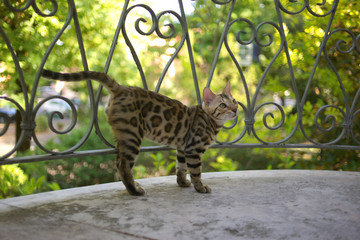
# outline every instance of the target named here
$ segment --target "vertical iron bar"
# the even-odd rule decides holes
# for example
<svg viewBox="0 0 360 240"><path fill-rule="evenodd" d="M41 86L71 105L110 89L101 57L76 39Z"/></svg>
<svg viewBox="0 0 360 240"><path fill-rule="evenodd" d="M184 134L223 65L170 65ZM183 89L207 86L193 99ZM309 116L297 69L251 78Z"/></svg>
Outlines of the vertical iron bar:
<svg viewBox="0 0 360 240"><path fill-rule="evenodd" d="M311 83L313 79L315 72L320 60L321 54L322 50L323 52L324 45L326 41L325 41L328 36L335 14L336 11L334 10L336 9L338 4L338 0L335 0L334 4L336 4L336 5L333 12L332 13L325 32L324 37L319 48L319 50L315 60L315 62L310 75L302 98L301 105L304 106L307 94L310 88Z"/></svg>
<svg viewBox="0 0 360 240"><path fill-rule="evenodd" d="M89 94L91 109L90 120L88 128L85 134L77 145L79 147L86 141L90 134L94 125L94 122L97 121L97 102L95 102L94 96L94 92L93 88L92 83L90 80L86 80ZM71 4L73 8L73 16L75 28L75 30L77 37L80 52L84 69L85 71L89 71L87 60L85 49L82 36L79 22L76 9L75 2L72 0Z"/></svg>
<svg viewBox="0 0 360 240"><path fill-rule="evenodd" d="M279 1L280 0L274 0L276 11L280 29L282 32L284 36L284 49L286 56L289 69L294 92L295 94L297 110L297 117L295 125L289 136L290 136L294 135L297 129L298 129L299 123L302 119L302 109L303 105L300 104L300 99L298 90L295 77L293 68L290 56L289 50L285 33L283 26L283 22L280 10Z"/></svg>
<svg viewBox="0 0 360 240"><path fill-rule="evenodd" d="M196 70L193 54L192 49L192 47L188 30L188 26L182 0L179 0L179 4L182 18L183 18L184 24L186 28L186 43L188 51L190 62L192 73L194 83L197 99L198 105L201 105L202 103L201 96L199 88L198 80Z"/></svg>
<svg viewBox="0 0 360 240"><path fill-rule="evenodd" d="M125 14L128 7L129 1L130 0L126 0L123 6L123 8L116 30L108 56L104 69L104 73L107 73L110 66L111 62L118 40L119 35L123 24L124 24L125 18Z"/></svg>
<svg viewBox="0 0 360 240"><path fill-rule="evenodd" d="M209 87L211 83L215 69L219 56L221 49L225 36L226 30L229 23L230 22L231 14L233 11L236 0L232 0L232 3L229 9L228 15L227 16L222 34L219 41L215 56L213 61L212 66L209 73L208 80L206 86Z"/></svg>
<svg viewBox="0 0 360 240"><path fill-rule="evenodd" d="M104 67L104 73L106 73L107 75L110 66L115 49L118 42L119 35L122 27L124 23L127 9L128 8L129 0L126 0L123 6L123 7L118 23L114 36L111 47L110 48L107 60ZM98 136L106 145L110 147L115 147L110 143L108 142L102 134L100 130L97 116L98 112L98 108L96 107L94 114L96 119L94 124L95 128L95 132ZM96 106L97 106L101 96L101 94L103 87L104 86L100 85L96 93L95 100Z"/></svg>

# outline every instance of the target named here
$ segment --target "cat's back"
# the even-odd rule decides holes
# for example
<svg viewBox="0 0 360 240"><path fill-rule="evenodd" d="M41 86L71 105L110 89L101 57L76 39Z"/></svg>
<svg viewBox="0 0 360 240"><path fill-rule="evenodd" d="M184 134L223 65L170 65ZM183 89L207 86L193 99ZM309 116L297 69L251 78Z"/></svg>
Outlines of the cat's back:
<svg viewBox="0 0 360 240"><path fill-rule="evenodd" d="M141 110L144 117L146 117L148 112L158 113L164 110L164 111L170 108L172 112L180 110L184 110L188 107L180 102L180 101L172 99L161 94L151 91L137 87L132 87L124 86L120 85L119 91L115 92L108 103L111 104L121 106L123 111L127 110L131 112L132 111ZM127 105L130 109L124 109ZM130 107L132 104L135 108Z"/></svg>
<svg viewBox="0 0 360 240"><path fill-rule="evenodd" d="M184 144L186 134L189 127L191 116L193 112L193 108L190 108L178 101L157 93L140 88L134 87L129 87L121 86L118 93L114 94L110 100L107 113L109 122L112 125L125 125L127 122L130 128L141 128L140 132L146 137L159 143L167 145L176 146Z"/></svg>

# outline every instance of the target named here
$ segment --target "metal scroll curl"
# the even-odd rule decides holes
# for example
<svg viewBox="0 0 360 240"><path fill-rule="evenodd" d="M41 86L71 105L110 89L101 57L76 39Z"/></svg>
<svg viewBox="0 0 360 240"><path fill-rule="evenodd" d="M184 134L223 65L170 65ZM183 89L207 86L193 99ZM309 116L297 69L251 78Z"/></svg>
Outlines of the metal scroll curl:
<svg viewBox="0 0 360 240"><path fill-rule="evenodd" d="M346 41L342 39L336 41L335 46L335 50L343 54L348 54L355 51L359 54L358 47L358 42L359 36L356 37L350 30L341 28L342 29L336 29L330 32L325 38L325 42L323 50L325 59L336 77L338 81L343 97L345 106L342 108L338 106L332 105L326 105L321 107L316 111L314 119L314 125L319 131L324 133L334 131L339 124L337 117L332 114L327 114L322 122L324 124L331 124L327 127L324 127L319 124L320 115L324 113L328 109L337 110L342 118L342 124L338 127L342 127L341 133L332 140L328 142L324 143L320 143L310 138L304 130L303 133L307 140L315 144L324 144L328 145L335 144L345 137L349 139L350 135L354 141L359 144L359 140L355 136L353 130L354 126L353 122L360 110L355 110L356 105L359 100L360 92L360 88L356 93L351 104L350 103L350 99L346 91L342 80L335 66L328 55L327 46L329 40L334 34L342 32L346 34L352 39L350 44Z"/></svg>
<svg viewBox="0 0 360 240"><path fill-rule="evenodd" d="M240 75L241 79L245 91L247 106L246 108L243 104L239 104L245 112L245 127L240 136L235 139L231 143L235 142L239 140L244 136L246 132L250 135L251 131L257 139L263 143L267 143L258 137L254 129L255 117L260 108L266 105L273 105L279 110L281 114L281 118L280 122L276 126L272 127L268 124L268 117L274 118L273 114L269 112L263 115L263 123L266 128L270 130L276 130L283 126L285 121L285 114L283 108L279 105L275 103L271 102L263 103L256 107L255 106L257 97L260 89L271 67L278 57L283 49L285 38L283 33L278 25L272 22L264 22L260 23L257 27L249 20L244 18L238 18L229 23L225 37L224 42L226 48ZM228 32L232 25L237 22L242 22L246 23L251 30L251 36L249 40L244 40L240 37L246 33L244 30L239 30L236 34L236 40L239 44L244 45L248 45L255 42L258 46L263 47L267 47L274 43L274 35L269 33L263 34L263 37L267 38L267 41L260 40L260 29L266 25L274 27L280 36L280 43L279 48L277 52L264 71L257 87L254 95L251 100L249 91L245 77L241 67L232 51L229 46L227 36ZM285 141L291 137L290 135L284 139L279 142ZM233 124L226 129L234 127L237 124Z"/></svg>
<svg viewBox="0 0 360 240"><path fill-rule="evenodd" d="M141 8L146 10L150 14L151 20L151 25L149 30L142 30L141 23L149 23L144 17L139 17L135 22L134 26L136 31L140 34L144 36L149 36L155 32L160 38L165 39L173 38L176 34L176 29L174 23L167 23L163 26L169 29L165 33L164 30L160 25L160 20L164 15L169 14L175 17L180 23L182 32L181 39L175 51L167 63L160 76L154 91L158 92L165 76L171 64L183 46L185 42L187 34L187 30L185 22L182 18L177 12L170 10L162 11L156 15L154 11L148 5L142 4L138 4L130 7L126 10L124 17L124 21L121 26L121 30L125 41L130 50L141 77L144 89L148 89L145 74L142 67L140 60L127 34L126 21L127 17L131 11L137 8ZM114 148L115 146L106 140L98 126L98 122L95 122L96 133L105 144L110 147Z"/></svg>
<svg viewBox="0 0 360 240"><path fill-rule="evenodd" d="M235 0L226 0L222 1L216 0L212 0L212 2L216 4L223 5L227 4Z"/></svg>
<svg viewBox="0 0 360 240"><path fill-rule="evenodd" d="M36 116L38 112L45 103L54 99L59 99L66 102L70 107L72 116L70 125L65 129L61 131L55 128L53 123L55 116L58 116L60 119L64 119L64 116L62 112L58 111L53 111L49 114L48 119L48 125L51 131L57 134L65 134L70 132L76 126L77 120L77 110L75 106L68 98L61 96L51 96L44 99L38 103L34 109L33 116ZM45 152L53 154L59 153L54 151L47 149L41 144L36 135L36 133L34 130L33 137L33 138L36 144ZM72 149L61 152L63 153L67 152L71 152L74 150Z"/></svg>
<svg viewBox="0 0 360 240"><path fill-rule="evenodd" d="M71 131L77 123L77 111L73 103L67 98L60 96L52 96L43 100L34 107L33 108L39 83L41 72L49 56L57 41L73 19L74 19L76 28L78 22L76 17L73 13L75 12L75 6L73 0L68 0L68 14L63 26L55 36L43 57L41 62L32 87L31 96L29 100L28 96L24 75L20 66L19 61L9 39L0 27L0 33L8 46L8 48L13 57L14 62L19 76L24 98L24 110L19 104L14 101L12 101L5 97L0 98L10 101L16 105L21 115L22 121L20 125L22 130L21 135L13 150L7 154L0 157L1 159L6 158L16 151L25 139L33 138L37 146L45 152L52 154L61 154L73 152L83 144L91 130L91 125L89 128L88 132L78 144L67 150L62 152L56 152L45 148L38 139L35 130L36 126L35 119L40 107L46 102L56 98L66 102L70 107L72 115L72 120L70 125L66 129L61 131L56 129L54 126L53 121L56 116L63 120L64 116L60 111L52 111L48 118L48 125L51 131L57 134L65 134ZM58 9L58 4L56 0L49 0L51 7L48 3L46 6L46 10L41 11L35 0L27 0L23 7L19 8L14 7L15 4L11 5L8 0L5 0L4 3L11 11L20 12L27 10L31 6L36 13L43 17L49 17L55 15ZM5 123L5 127L0 131L4 135L8 128Z"/></svg>
<svg viewBox="0 0 360 240"><path fill-rule="evenodd" d="M255 25L249 20L244 18L239 18L234 20L229 24L224 41L225 46L228 52L237 68L239 72L244 86L248 101L248 105L250 104L249 93L245 79L241 67L238 62L235 56L229 46L227 36L229 30L232 25L237 22L244 22L248 25L251 30L252 34L249 40L245 41L241 39L241 35L247 33L243 30L239 30L236 34L236 39L239 44L244 45L248 45L254 42L261 47L267 47L274 43L274 38L272 34L267 33L262 36L267 37L268 41L264 43L260 40L259 33L261 28L266 25L270 25L276 29L280 36L280 43L279 48L277 52L265 70L261 79L259 85L261 85L267 73L274 62L278 57L283 48L284 44L284 35L278 25L272 22L267 21L260 23L255 29Z"/></svg>
<svg viewBox="0 0 360 240"><path fill-rule="evenodd" d="M285 113L283 107L278 104L274 102L267 102L260 104L254 111L254 115L253 119L255 119L255 116L258 111L262 108L267 105L271 105L276 107L275 108L279 111L280 111L281 116L279 124L278 122L275 126L270 126L268 123L269 116L270 117L275 120L274 114L271 112L267 112L263 114L262 122L265 127L270 130L277 130L281 128L284 125L285 121ZM257 134L254 127L252 125L252 131L256 139L261 142L265 144L279 144L288 140L292 135L292 134L281 140L274 143L275 142L268 142L260 138ZM254 125L255 121L255 120L251 121Z"/></svg>
<svg viewBox="0 0 360 240"><path fill-rule="evenodd" d="M171 64L183 46L185 42L186 38L186 27L184 22L180 15L174 11L168 10L169 11L164 11L160 12L157 16L158 22L157 28L155 30L157 34L160 38L166 39L174 37L176 33L174 25L170 23L163 25L169 27L171 31L168 35L164 35L161 31L159 26L160 18L166 14L170 14L176 17L179 22L180 22L182 31L181 39L179 44L169 60L166 65L157 83L155 90L155 92L159 92L160 87L167 72Z"/></svg>
<svg viewBox="0 0 360 240"><path fill-rule="evenodd" d="M346 120L346 113L340 107L333 105L327 105L320 107L315 114L314 120L314 124L316 128L320 130L322 132L329 132L334 130L337 124L337 120L335 116L331 114L326 115L326 116L323 122L326 123L330 123L330 126L326 128L323 127L319 125L319 115L327 109L329 108L333 108L339 111L344 120L345 118ZM333 144L337 142L343 138L347 130L344 128L340 135L334 140L333 140L326 144ZM313 142L318 144L316 141L310 140Z"/></svg>
<svg viewBox="0 0 360 240"><path fill-rule="evenodd" d="M346 48L347 43L345 40L341 39L339 39L336 43L336 50L341 53L343 54L347 54L350 53L355 50L359 53L360 53L359 45L360 33L356 38L355 34L348 29L342 28L338 28L340 29L336 29L329 33L329 34L326 39L325 45L327 45L329 39L335 34L341 32L343 32L347 34L351 37L351 45L348 47L349 48L344 50L344 45ZM326 48L323 50L325 50L326 58L328 59Z"/></svg>
<svg viewBox="0 0 360 240"><path fill-rule="evenodd" d="M0 156L0 159L5 159L12 155L12 154L16 152L16 151L22 143L27 136L27 132L23 130L17 142L13 148L8 153L4 153L6 154ZM14 100L11 98L4 96L0 96L0 100L4 100L9 102L15 105L21 115L21 117L24 124L25 116L25 111L20 104L19 104ZM0 113L0 118L1 116L4 120L4 125L2 129L0 131L0 137L4 135L8 131L11 120L10 119L7 114Z"/></svg>
<svg viewBox="0 0 360 240"><path fill-rule="evenodd" d="M343 126L343 132L348 139L351 135L355 142L360 143L356 138L353 133L353 126L354 128L353 121L357 114L355 110L356 103L358 102L360 93L360 89L359 88L356 94L351 105L349 99L348 94L345 89L343 82L337 70L328 55L328 52L326 48L328 41L334 34L342 32L350 36L351 40L350 46L346 47L348 42L342 39L336 41L336 51L337 51L343 54L348 54L355 51L359 54L358 47L359 42L358 42L360 34L356 37L354 33L347 29L339 28L341 29L336 29L329 33L328 37L326 38L324 50L324 56L332 70L335 74L338 81L343 94L346 112L341 111L344 121Z"/></svg>
<svg viewBox="0 0 360 240"><path fill-rule="evenodd" d="M8 130L11 120L9 116L6 114L2 112L0 112L0 120L1 118L4 122L4 125L2 129L0 131L0 137L4 135Z"/></svg>
<svg viewBox="0 0 360 240"><path fill-rule="evenodd" d="M284 12L291 15L295 15L301 13L306 9L307 9L310 14L317 17L323 17L327 16L335 11L338 5L339 0L334 0L330 9L330 10L322 14L317 13L311 9L310 2L309 0L304 0L303 3L302 7L299 10L291 11L284 7L284 6L281 2L281 0L276 0L279 5L279 8ZM325 6L327 1L326 0L322 0L322 2L319 2L315 4L318 6ZM288 2L292 3L296 3L299 1L297 0L288 0Z"/></svg>
<svg viewBox="0 0 360 240"><path fill-rule="evenodd" d="M8 130L9 126L11 122L11 121L10 117L6 114L2 112L0 112L0 118L2 118L4 122L3 123L4 125L0 131L0 136L3 136ZM20 112L24 112L23 108L14 100L11 98L3 96L0 96L0 100L5 100L10 102L16 105L18 108Z"/></svg>
<svg viewBox="0 0 360 240"><path fill-rule="evenodd" d="M140 23L147 23L147 19L140 17L135 22L135 28L138 33L145 36L151 35L155 32L160 38L164 39L168 39L174 37L176 33L174 24L170 23L165 24L164 26L169 28L169 31L167 33L163 33L159 25L160 18L166 14L173 15L179 22L181 26L182 30L182 35L181 40L176 50L172 55L170 59L166 65L160 77L156 87L155 92L159 91L161 84L170 65L184 44L186 37L186 31L187 29L184 21L180 15L174 11L171 10L163 11L156 15L152 9L148 6L144 4L138 4L128 8L125 14L125 19L122 28L122 32L125 41L130 50L138 69L142 80L143 86L146 89L148 89L146 78L139 58L127 34L125 25L128 14L135 8L142 8L146 10L150 14L151 18L151 26L149 30L143 31L140 26Z"/></svg>
<svg viewBox="0 0 360 240"><path fill-rule="evenodd" d="M274 119L274 116L272 112L266 112L263 116L263 122L264 126L270 130L276 130L283 126L285 121L285 113L282 107L278 104L274 102L266 102L261 104L255 109L254 114L255 116L257 112L260 108L261 108L266 105L273 105L279 110L281 114L281 118L280 123L272 127L270 126L269 125L267 122L268 117L272 117L270 118Z"/></svg>
<svg viewBox="0 0 360 240"><path fill-rule="evenodd" d="M317 110L315 114L314 121L314 126L321 132L330 132L335 130L337 126L341 127L342 129L341 133L334 139L328 142L324 143L320 143L312 139L304 132L304 136L311 142L315 144L331 145L335 144L341 140L345 137L348 139L351 137L356 143L360 144L360 141L356 137L353 130L355 117L360 113L360 109L352 113L347 113L341 108L337 106L333 105L324 105ZM327 127L324 127L319 124L320 119L320 115L330 108L334 109L341 113L342 120L342 124L340 125L337 117L332 114L327 114L322 122L324 124L331 124Z"/></svg>
<svg viewBox="0 0 360 240"><path fill-rule="evenodd" d="M56 0L45 0L51 2L52 6L52 10L48 12L44 12L40 10L36 2L36 0L27 0L24 7L18 8L17 8L10 4L8 0L4 0L4 3L6 7L15 12L22 12L29 8L31 6L37 14L43 17L47 17L54 16L56 13L58 9L58 4Z"/></svg>
<svg viewBox="0 0 360 240"><path fill-rule="evenodd" d="M325 105L321 107L320 107L315 114L314 123L317 129L318 128L320 131L325 132L329 132L333 130L337 124L337 121L335 116L331 114L330 114L326 116L324 121L331 124L329 127L325 128L319 125L319 115L327 109L329 108L333 108L339 111L345 120L346 115L344 111L340 107L333 105Z"/></svg>

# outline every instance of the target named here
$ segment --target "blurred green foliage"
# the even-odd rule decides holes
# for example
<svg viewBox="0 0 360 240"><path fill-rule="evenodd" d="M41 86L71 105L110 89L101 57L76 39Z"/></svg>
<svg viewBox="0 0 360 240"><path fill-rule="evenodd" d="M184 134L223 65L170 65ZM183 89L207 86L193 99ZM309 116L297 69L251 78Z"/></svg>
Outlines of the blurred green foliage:
<svg viewBox="0 0 360 240"><path fill-rule="evenodd" d="M61 189L58 183L54 182L50 182L50 183L46 181L46 175L43 175L37 178L33 177L29 178L28 174L24 172L24 170L17 165L7 165L3 166L0 166L0 199L12 197L22 195L26 195L41 192L53 190L59 190Z"/></svg>

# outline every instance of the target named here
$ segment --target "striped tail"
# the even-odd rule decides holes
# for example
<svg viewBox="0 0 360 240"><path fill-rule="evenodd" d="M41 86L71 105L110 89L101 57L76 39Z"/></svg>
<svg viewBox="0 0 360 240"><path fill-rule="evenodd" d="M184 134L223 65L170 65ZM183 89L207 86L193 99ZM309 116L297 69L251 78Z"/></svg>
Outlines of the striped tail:
<svg viewBox="0 0 360 240"><path fill-rule="evenodd" d="M101 72L89 71L84 71L72 73L65 73L55 72L48 70L44 69L42 72L42 77L49 79L65 81L69 82L72 81L94 80L95 80L99 82L109 91L113 93L117 92L120 86L116 81L106 74Z"/></svg>

